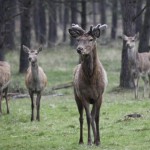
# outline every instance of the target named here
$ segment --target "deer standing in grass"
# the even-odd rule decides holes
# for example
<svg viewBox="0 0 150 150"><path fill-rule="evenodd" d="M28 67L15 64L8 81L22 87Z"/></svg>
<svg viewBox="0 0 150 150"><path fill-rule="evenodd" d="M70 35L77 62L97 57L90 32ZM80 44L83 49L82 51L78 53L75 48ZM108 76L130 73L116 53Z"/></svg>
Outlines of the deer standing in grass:
<svg viewBox="0 0 150 150"><path fill-rule="evenodd" d="M39 65L38 67L37 57L40 51L42 51L42 48L40 48L37 50L31 50L27 47L23 45L23 48L25 52L29 54L28 59L30 63L30 65L27 71L27 73L25 79L26 86L28 89L31 100L31 107L32 111L31 116L31 121L35 120L34 119L34 110L36 107L37 113L36 120L40 121L40 104L41 96L42 92L46 86L47 82L47 78L43 70ZM34 96L35 92L37 94L36 101L36 105L34 101Z"/></svg>
<svg viewBox="0 0 150 150"><path fill-rule="evenodd" d="M150 85L150 53L148 52L138 53L137 49L136 48L135 42L136 42L138 38L138 34L134 35L136 36L130 37L129 37L125 35L123 35L123 39L127 42L126 43L128 54L129 65L131 73L131 77L132 77L135 88L135 99L139 98L138 97L138 90L140 76L143 79L144 83L144 89L143 96L145 96L145 93L148 81L149 80L149 87ZM149 98L150 96L150 90L149 92ZM147 79L148 76L148 80Z"/></svg>
<svg viewBox="0 0 150 150"><path fill-rule="evenodd" d="M75 99L78 109L80 115L79 119L80 125L80 135L79 144L83 144L83 109L85 109L87 121L88 129L88 144L90 145L92 144L91 133L91 125L92 127L94 138L94 144L98 145L100 144L99 123L99 119L101 103L102 103L103 93L107 83L107 75L100 61L99 62L96 46L96 38L100 38L100 32L108 26L106 25L101 25L99 24L95 27L91 26L89 31L87 32L77 25L73 24L71 28L69 30L70 35L74 38L76 38L78 43L77 46L77 53L80 55L81 59L81 64L77 65L74 72L74 93ZM89 107L91 103L93 106L90 114L90 109Z"/></svg>
<svg viewBox="0 0 150 150"><path fill-rule="evenodd" d="M10 69L10 65L6 62L2 61L0 61L0 114L2 114L2 110L1 106L3 95L4 92L4 96L6 100L7 114L9 114L8 100L7 95L8 90L8 86L10 82L11 73Z"/></svg>

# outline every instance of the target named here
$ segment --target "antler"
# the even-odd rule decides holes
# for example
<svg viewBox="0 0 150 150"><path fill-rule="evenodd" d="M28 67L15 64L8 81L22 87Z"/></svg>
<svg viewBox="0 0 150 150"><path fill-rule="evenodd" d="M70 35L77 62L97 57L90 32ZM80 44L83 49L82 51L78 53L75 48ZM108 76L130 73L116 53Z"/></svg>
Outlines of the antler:
<svg viewBox="0 0 150 150"><path fill-rule="evenodd" d="M72 24L72 27L68 30L70 34L73 38L76 38L83 35L85 33L85 29L84 31L78 24Z"/></svg>
<svg viewBox="0 0 150 150"><path fill-rule="evenodd" d="M94 27L92 26L90 26L90 29L87 33L92 35L93 36L97 38L100 36L100 30L103 30L108 27L107 26L105 23L104 25L98 24L98 25Z"/></svg>
<svg viewBox="0 0 150 150"><path fill-rule="evenodd" d="M78 24L72 24L72 29L74 29L80 31L80 33L83 33L81 34L85 33L85 29L84 31Z"/></svg>

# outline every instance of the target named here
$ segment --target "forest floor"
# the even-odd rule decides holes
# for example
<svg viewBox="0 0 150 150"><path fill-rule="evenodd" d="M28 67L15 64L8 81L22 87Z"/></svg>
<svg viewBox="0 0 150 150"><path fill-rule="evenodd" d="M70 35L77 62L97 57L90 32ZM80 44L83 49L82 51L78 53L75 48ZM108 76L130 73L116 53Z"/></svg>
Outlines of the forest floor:
<svg viewBox="0 0 150 150"><path fill-rule="evenodd" d="M48 76L48 85L43 94L41 102L41 122L36 121L32 122L30 121L31 105L29 97L19 98L13 96L9 98L10 114L6 114L5 100L2 101L3 113L0 117L0 149L5 150L25 150L29 149L34 150L89 150L133 150L149 150L150 146L150 100L148 97L148 90L145 98L142 97L143 93L143 83L140 82L139 100L134 100L134 90L119 89L119 80L121 64L121 45L116 43L110 43L109 46L98 46L98 51L99 57L103 64L107 72L109 82L104 95L103 103L101 109L100 125L101 141L101 146L98 147L93 145L88 147L87 142L87 130L86 117L84 120L84 145L78 145L79 137L79 116L74 99L72 87L53 91L52 87L72 81L73 75L73 70L78 61L78 55L74 48L59 46L54 49L45 49L40 53L38 58L40 67L41 65ZM24 74L18 74L19 62L19 52L11 52L6 54L6 60L11 64L12 72L12 79L9 92L11 93L28 94L24 83ZM140 117L130 117L130 114L140 114Z"/></svg>

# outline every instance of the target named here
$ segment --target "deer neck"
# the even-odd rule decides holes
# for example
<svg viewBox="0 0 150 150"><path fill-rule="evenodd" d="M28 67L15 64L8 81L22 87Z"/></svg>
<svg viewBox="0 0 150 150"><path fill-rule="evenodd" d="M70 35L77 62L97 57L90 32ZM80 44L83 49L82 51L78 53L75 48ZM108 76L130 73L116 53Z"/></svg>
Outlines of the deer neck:
<svg viewBox="0 0 150 150"><path fill-rule="evenodd" d="M128 57L130 64L135 65L136 65L136 63L138 59L138 53L135 48L136 47L132 47L134 48L128 49Z"/></svg>
<svg viewBox="0 0 150 150"><path fill-rule="evenodd" d="M38 70L38 64L36 63L32 64L31 63L31 67L32 77L34 82L38 82L39 81Z"/></svg>
<svg viewBox="0 0 150 150"><path fill-rule="evenodd" d="M85 56L83 56L82 61L82 65L81 63L83 71L83 72L87 78L88 77L91 78L93 76L95 69L97 65L97 59L98 61L97 55L96 46L95 46L90 54L89 54Z"/></svg>

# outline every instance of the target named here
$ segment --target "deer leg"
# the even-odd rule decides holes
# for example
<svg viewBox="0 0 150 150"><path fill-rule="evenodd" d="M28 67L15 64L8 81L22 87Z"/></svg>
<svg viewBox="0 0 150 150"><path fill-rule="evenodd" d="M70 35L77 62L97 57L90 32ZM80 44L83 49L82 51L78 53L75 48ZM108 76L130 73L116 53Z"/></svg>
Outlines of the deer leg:
<svg viewBox="0 0 150 150"><path fill-rule="evenodd" d="M86 112L86 116L88 128L88 145L91 145L92 144L91 133L90 125L92 121L91 115L89 109L89 104L85 101L83 101L83 104Z"/></svg>
<svg viewBox="0 0 150 150"><path fill-rule="evenodd" d="M9 114L9 113L8 100L7 96L8 88L9 87L7 87L4 92L5 92L5 96L7 109L7 114Z"/></svg>
<svg viewBox="0 0 150 150"><path fill-rule="evenodd" d="M80 117L79 116L80 128L80 135L79 144L83 144L84 143L83 140L83 106L80 100L75 96L75 98L78 109Z"/></svg>
<svg viewBox="0 0 150 150"><path fill-rule="evenodd" d="M96 141L97 136L95 123L96 111L96 104L93 104L93 107L91 113L91 124L93 132L94 138L94 143L95 145Z"/></svg>
<svg viewBox="0 0 150 150"><path fill-rule="evenodd" d="M100 110L102 99L102 97L100 97L98 101L101 102L96 105L97 106L96 109L96 118L95 116L96 127L97 137L95 143L97 145L101 144L100 143L100 139L99 126L99 122Z"/></svg>
<svg viewBox="0 0 150 150"><path fill-rule="evenodd" d="M29 91L29 93L31 100L31 121L35 120L34 119L34 93L31 91Z"/></svg>
<svg viewBox="0 0 150 150"><path fill-rule="evenodd" d="M3 93L1 91L0 94L0 116L2 113L2 105L1 107L2 103L2 99L3 95L2 97Z"/></svg>
<svg viewBox="0 0 150 150"><path fill-rule="evenodd" d="M36 120L40 121L40 104L41 96L41 92L38 92L37 94L36 105L37 113Z"/></svg>
<svg viewBox="0 0 150 150"><path fill-rule="evenodd" d="M145 76L142 77L142 78L144 82L144 86L143 97L145 97L146 90L147 88L147 84L148 82Z"/></svg>
<svg viewBox="0 0 150 150"><path fill-rule="evenodd" d="M139 77L135 78L134 79L133 82L134 80L135 92L135 99L138 99L138 85Z"/></svg>

